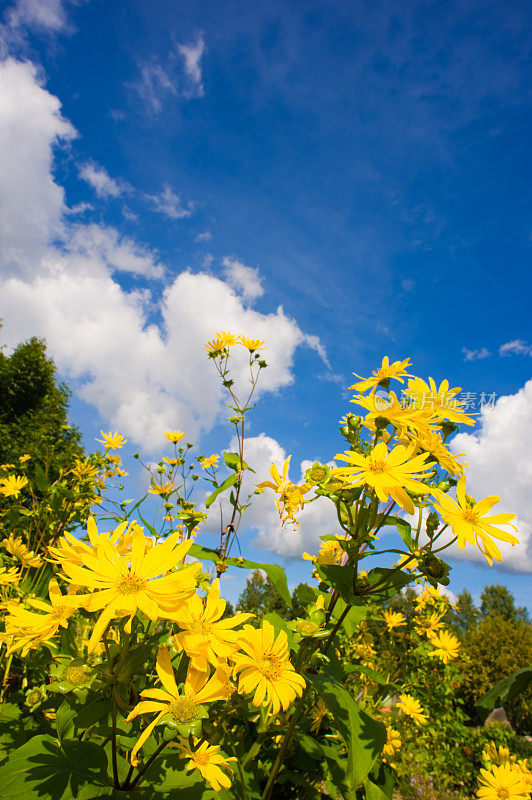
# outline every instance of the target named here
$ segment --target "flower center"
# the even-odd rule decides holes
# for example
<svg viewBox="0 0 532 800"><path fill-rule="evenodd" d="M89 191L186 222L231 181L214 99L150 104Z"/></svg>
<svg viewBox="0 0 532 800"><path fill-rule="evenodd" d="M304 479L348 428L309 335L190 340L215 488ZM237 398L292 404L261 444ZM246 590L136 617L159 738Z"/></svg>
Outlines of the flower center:
<svg viewBox="0 0 532 800"><path fill-rule="evenodd" d="M278 679L281 675L282 670L281 666L281 662L276 658L264 658L259 662L258 667L260 672L267 678L271 680Z"/></svg>
<svg viewBox="0 0 532 800"><path fill-rule="evenodd" d="M464 512L464 516L465 520L471 524L476 524L478 521L478 514L475 513L471 507L467 507Z"/></svg>
<svg viewBox="0 0 532 800"><path fill-rule="evenodd" d="M190 699L183 697L184 698L179 698L172 704L171 713L175 721L180 724L185 724L193 721L196 715L196 704Z"/></svg>
<svg viewBox="0 0 532 800"><path fill-rule="evenodd" d="M386 462L383 460L376 460L369 463L369 471L376 473L381 473L385 471L386 467Z"/></svg>
<svg viewBox="0 0 532 800"><path fill-rule="evenodd" d="M66 681L73 685L77 685L82 683L86 681L88 676L87 671L83 666L69 666L65 671L63 676Z"/></svg>
<svg viewBox="0 0 532 800"><path fill-rule="evenodd" d="M313 635L318 631L318 626L310 621L300 620L297 624L297 629L301 634L309 636Z"/></svg>
<svg viewBox="0 0 532 800"><path fill-rule="evenodd" d="M194 760L197 765L202 766L206 766L209 764L210 758L209 754L205 752L195 752L194 755Z"/></svg>
<svg viewBox="0 0 532 800"><path fill-rule="evenodd" d="M211 625L202 618L196 618L190 628L190 632L201 636L205 636L211 633Z"/></svg>
<svg viewBox="0 0 532 800"><path fill-rule="evenodd" d="M504 787L498 787L496 791L497 791L497 798L500 798L500 800L507 800L510 798L510 794L508 788Z"/></svg>
<svg viewBox="0 0 532 800"><path fill-rule="evenodd" d="M144 585L144 581L139 577L134 574L130 574L122 579L118 584L117 588L119 593L127 595L134 594L138 592L142 589Z"/></svg>

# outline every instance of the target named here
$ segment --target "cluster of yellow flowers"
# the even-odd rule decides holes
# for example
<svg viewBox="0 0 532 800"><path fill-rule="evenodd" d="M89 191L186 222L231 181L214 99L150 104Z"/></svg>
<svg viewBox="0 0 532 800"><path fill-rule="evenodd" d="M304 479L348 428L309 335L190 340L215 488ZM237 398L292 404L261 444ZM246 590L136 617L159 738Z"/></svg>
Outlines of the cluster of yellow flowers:
<svg viewBox="0 0 532 800"><path fill-rule="evenodd" d="M205 344L205 348L210 356L218 356L227 351L232 347L239 344L246 348L251 353L257 351L264 344L263 340L247 338L246 336L233 334L225 331L220 331L215 334L214 339Z"/></svg>
<svg viewBox="0 0 532 800"><path fill-rule="evenodd" d="M532 792L532 773L526 759L519 759L515 756L510 754L508 748L501 746L497 747L492 741L483 751L482 757L485 767L480 770L479 787L477 793L478 800L499 800L504 797L510 800L529 800Z"/></svg>

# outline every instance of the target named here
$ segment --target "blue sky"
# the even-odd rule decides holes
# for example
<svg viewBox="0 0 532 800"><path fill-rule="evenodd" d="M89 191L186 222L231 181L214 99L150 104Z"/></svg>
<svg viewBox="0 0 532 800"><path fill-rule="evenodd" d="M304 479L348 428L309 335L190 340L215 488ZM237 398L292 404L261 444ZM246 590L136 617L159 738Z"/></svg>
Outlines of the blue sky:
<svg viewBox="0 0 532 800"><path fill-rule="evenodd" d="M71 417L83 430L89 448L100 428L122 427L134 450L148 446L162 427L189 427L205 452L227 447L229 432L219 429L220 403L196 345L202 335L241 322L268 339L271 375L252 423L251 434L272 437L259 456L293 454L292 462L331 458L341 447L336 421L347 411L352 373L368 374L387 353L392 359L412 356L416 374L445 378L476 396L495 394L496 406L481 417L478 438L461 441L471 463L471 486L477 496L495 493L518 515L523 543L501 569L459 559L451 586L456 592L467 584L476 596L486 582L507 582L521 603L531 603L528 575L531 563L532 515L527 505L532 477L531 291L531 91L529 83L532 11L522 3L265 2L261 3L206 2L17 0L4 5L0 42L0 98L4 112L2 200L4 248L0 254L5 342L10 346L33 333L45 336L62 373L76 390ZM292 583L303 573L277 536L277 557L286 561ZM273 554L249 543L252 555L267 561ZM317 538L319 520L310 523L306 546Z"/></svg>

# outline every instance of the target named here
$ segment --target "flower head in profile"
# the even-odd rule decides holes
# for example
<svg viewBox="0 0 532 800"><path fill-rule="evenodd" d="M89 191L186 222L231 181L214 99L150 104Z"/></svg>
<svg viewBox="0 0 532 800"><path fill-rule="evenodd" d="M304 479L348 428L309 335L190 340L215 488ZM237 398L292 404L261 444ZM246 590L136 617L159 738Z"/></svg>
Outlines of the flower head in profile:
<svg viewBox="0 0 532 800"><path fill-rule="evenodd" d="M286 632L282 631L276 637L273 625L265 619L260 629L256 629L249 625L245 626L238 639L239 651L232 655L231 659L234 663L234 672L239 675L238 692L253 695L252 703L256 706L270 706L273 714L277 714L281 709L286 710L295 699L301 695L305 686L305 679L295 671L289 659L288 642Z"/></svg>
<svg viewBox="0 0 532 800"><path fill-rule="evenodd" d="M89 593L68 597L67 602L90 612L101 611L88 643L89 653L95 649L111 619L129 616L128 626L138 609L151 620L164 617L193 596L196 586L196 576L200 568L199 562L174 571L170 571L184 559L191 545L191 540L179 543L181 533L176 531L165 539L154 544L136 522L131 531L131 549L123 555L105 532L96 537L96 546L84 554L82 566L67 559L61 561L67 580L76 587L89 589Z"/></svg>
<svg viewBox="0 0 532 800"><path fill-rule="evenodd" d="M272 481L266 480L256 485L257 493L262 493L265 488L271 488L278 496L276 502L276 506L283 525L290 521L294 523L297 529L299 525L295 518L295 514L304 507L304 496L312 487L305 483L300 486L292 484L288 477L288 473L291 456L288 456L282 468L282 476L279 472L276 465L272 464L270 471Z"/></svg>
<svg viewBox="0 0 532 800"><path fill-rule="evenodd" d="M205 470L212 466L217 467L219 458L219 454L214 454L208 457L204 457L200 459L202 470Z"/></svg>
<svg viewBox="0 0 532 800"><path fill-rule="evenodd" d="M445 420L457 424L475 425L475 420L466 414L461 403L457 400L457 396L461 391L461 387L450 388L449 382L445 379L438 387L433 379L429 378L428 384L420 378L416 377L409 381L404 393L410 401L413 408L424 409L429 411L438 424Z"/></svg>
<svg viewBox="0 0 532 800"><path fill-rule="evenodd" d="M183 439L185 435L185 433L179 430L172 431L168 431L164 434L167 439L172 443L176 443Z"/></svg>
<svg viewBox="0 0 532 800"><path fill-rule="evenodd" d="M188 761L186 771L197 769L205 781L211 785L215 792L219 792L221 788L230 788L231 780L223 770L228 770L232 776L231 762L236 761L235 757L227 757L222 754L220 746L213 746L205 742L199 744L199 740L194 739L193 744L182 738L179 744L179 754Z"/></svg>
<svg viewBox="0 0 532 800"><path fill-rule="evenodd" d="M424 711L424 710L419 701L408 694L401 694L397 706L405 715L409 717L418 725L426 724L428 718Z"/></svg>
<svg viewBox="0 0 532 800"><path fill-rule="evenodd" d="M459 653L459 640L447 631L443 630L436 632L428 632L428 641L436 648L428 656L439 658L445 665L452 659L457 657Z"/></svg>
<svg viewBox="0 0 532 800"><path fill-rule="evenodd" d="M332 565L339 564L342 559L343 559L345 552L340 543L340 540L346 541L348 537L345 535L343 536L339 536L333 539L324 540L321 545L317 556L313 556L305 552L302 556L304 560L308 560L320 565Z"/></svg>
<svg viewBox="0 0 532 800"><path fill-rule="evenodd" d="M366 409L368 413L363 421L363 425L374 431L377 421L383 421L388 425L393 425L397 430L399 436L404 436L409 430L419 434L433 430L434 420L430 408L417 408L400 402L395 393L391 391L385 398L376 392L366 396L356 395L350 401Z"/></svg>
<svg viewBox="0 0 532 800"><path fill-rule="evenodd" d="M514 545L519 541L514 535L503 530L499 525L508 525L517 530L511 522L516 516L512 513L502 513L489 516L490 509L501 499L497 496L490 496L478 502L474 501L466 495L466 482L464 476L459 480L456 490L457 502L440 491L435 495L438 502L434 503L434 507L444 521L451 526L454 533L458 538L458 545L462 550L467 543L476 544L491 566L494 559L502 562L502 556L498 547L492 539L508 542Z"/></svg>
<svg viewBox="0 0 532 800"><path fill-rule="evenodd" d="M367 456L350 450L336 455L335 459L346 461L349 466L335 469L332 474L352 486L367 485L374 489L380 502L385 502L391 497L410 514L414 514L414 505L406 490L416 493L429 493L429 488L420 480L431 466L426 463L428 454L414 455L414 447L407 448L402 445L395 446L389 453L385 442L379 442Z"/></svg>
<svg viewBox="0 0 532 800"><path fill-rule="evenodd" d="M384 356L381 367L377 370L373 370L371 378L365 379L359 375L354 373L360 380L348 388L353 389L361 393L369 389L375 390L378 385L393 378L403 383L403 377L413 377L405 371L410 365L410 359L408 358L402 361L396 361L390 364L388 356Z"/></svg>
<svg viewBox="0 0 532 800"><path fill-rule="evenodd" d="M495 765L489 770L485 769L480 769L479 787L477 791L477 797L481 800L529 800L530 796L530 791L526 783L520 770L510 763L506 763L499 766Z"/></svg>
<svg viewBox="0 0 532 800"><path fill-rule="evenodd" d="M235 345L238 341L239 337L236 335L229 332L224 331L220 331L215 334L216 340L222 343L225 348L229 348Z"/></svg>
<svg viewBox="0 0 532 800"><path fill-rule="evenodd" d="M23 657L32 649L45 642L55 645L50 641L60 627L66 628L70 618L75 609L65 603L66 597L62 595L56 578L49 581L49 603L36 598L27 599L26 604L27 608L17 601L8 601L6 608L8 613L5 618L5 633L9 642L8 651L10 653L20 649Z"/></svg>
<svg viewBox="0 0 532 800"><path fill-rule="evenodd" d="M103 439L97 439L95 440L104 445L108 449L118 449L122 447L127 443L127 439L123 435L117 431L113 432L110 431L106 434L102 429L101 434Z"/></svg>
<svg viewBox="0 0 532 800"><path fill-rule="evenodd" d="M224 342L218 339L213 339L205 344L204 346L207 352L210 357L215 357L221 355L224 351Z"/></svg>
<svg viewBox="0 0 532 800"><path fill-rule="evenodd" d="M389 758L393 758L396 752L400 749L401 745L401 738L399 732L394 729L389 725L386 725L386 731L387 737L386 742L383 748L383 755Z"/></svg>
<svg viewBox="0 0 532 800"><path fill-rule="evenodd" d="M239 342L252 353L259 349L264 344L264 340L255 339L251 339L240 334Z"/></svg>
<svg viewBox="0 0 532 800"><path fill-rule="evenodd" d="M216 667L224 664L236 649L239 633L233 629L250 619L254 615L247 613L238 613L228 618L223 618L226 606L226 600L220 597L220 579L214 579L204 601L196 594L174 613L169 614L167 618L177 623L181 630L174 637L174 643L179 650L184 650L191 659L191 664L198 670L207 671L210 664Z"/></svg>
<svg viewBox="0 0 532 800"><path fill-rule="evenodd" d="M20 570L15 567L8 568L0 566L0 586L5 585L18 583L21 574Z"/></svg>
<svg viewBox="0 0 532 800"><path fill-rule="evenodd" d="M167 496L171 494L175 488L175 483L171 481L167 481L163 483L157 483L152 479L151 485L147 493L163 496Z"/></svg>
<svg viewBox="0 0 532 800"><path fill-rule="evenodd" d="M24 463L31 459L31 455L27 454L22 454L24 455L19 456L19 463Z"/></svg>
<svg viewBox="0 0 532 800"><path fill-rule="evenodd" d="M7 497L12 496L17 498L22 490L28 483L28 479L24 476L9 475L9 476L0 479L0 494L1 494Z"/></svg>
<svg viewBox="0 0 532 800"><path fill-rule="evenodd" d="M42 563L42 557L31 550L30 551L24 542L23 542L21 537L15 537L14 534L10 534L8 538L4 539L2 543L6 550L11 555L25 568L32 567L39 567Z"/></svg>
<svg viewBox="0 0 532 800"><path fill-rule="evenodd" d="M196 670L189 666L184 686L178 687L167 647L159 647L156 662L156 671L163 688L147 689L141 692L142 699L128 715L126 722L130 722L139 715L147 713L158 713L155 718L142 733L131 753L131 764L138 764L137 753L152 733L156 725L167 715L176 725L189 725L199 718L202 704L228 699L233 689L229 686L228 670L217 670L214 675Z"/></svg>
<svg viewBox="0 0 532 800"><path fill-rule="evenodd" d="M396 628L407 624L404 615L400 612L396 612L385 610L382 613L382 617L387 626L388 630L390 632Z"/></svg>

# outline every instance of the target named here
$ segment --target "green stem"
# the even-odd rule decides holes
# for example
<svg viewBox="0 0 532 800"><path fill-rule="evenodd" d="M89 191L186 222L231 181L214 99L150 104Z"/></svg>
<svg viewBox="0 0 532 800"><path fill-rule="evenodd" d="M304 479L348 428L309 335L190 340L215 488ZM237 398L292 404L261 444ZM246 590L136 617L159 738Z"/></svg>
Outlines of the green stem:
<svg viewBox="0 0 532 800"><path fill-rule="evenodd" d="M269 800L276 780L279 772L284 761L285 756L296 726L303 712L305 705L306 696L310 688L307 686L297 704L288 729L281 746L273 766L265 788L261 796L261 800Z"/></svg>
<svg viewBox="0 0 532 800"><path fill-rule="evenodd" d="M144 775L147 770L154 760L166 746L169 742L163 741L152 755L144 766L138 773L134 781L130 784L124 787L125 788L132 789L136 787Z"/></svg>
<svg viewBox="0 0 532 800"><path fill-rule="evenodd" d="M113 697L112 714L112 761L113 777L114 787L118 789L120 788L118 772L117 757L116 728L116 705Z"/></svg>
<svg viewBox="0 0 532 800"><path fill-rule="evenodd" d="M3 700L5 693L7 689L9 675L13 657L12 653L8 656L7 660L2 682L2 686L0 692L0 699Z"/></svg>

